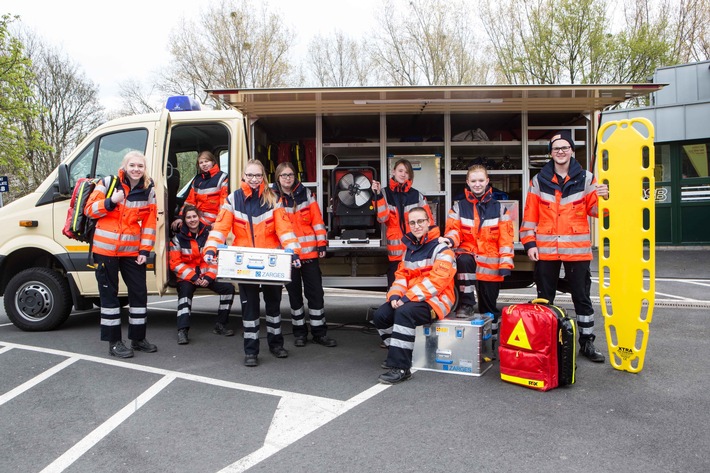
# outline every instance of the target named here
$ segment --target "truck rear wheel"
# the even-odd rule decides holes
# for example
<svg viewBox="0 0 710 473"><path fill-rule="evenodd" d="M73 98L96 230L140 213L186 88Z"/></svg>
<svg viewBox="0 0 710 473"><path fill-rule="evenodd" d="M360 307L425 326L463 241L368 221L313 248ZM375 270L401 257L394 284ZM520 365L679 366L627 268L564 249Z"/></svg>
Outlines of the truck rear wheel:
<svg viewBox="0 0 710 473"><path fill-rule="evenodd" d="M72 300L67 280L59 273L48 268L29 268L13 276L7 285L4 297L4 305L8 317L15 326L25 331L42 331L53 330L65 322L71 312Z"/></svg>

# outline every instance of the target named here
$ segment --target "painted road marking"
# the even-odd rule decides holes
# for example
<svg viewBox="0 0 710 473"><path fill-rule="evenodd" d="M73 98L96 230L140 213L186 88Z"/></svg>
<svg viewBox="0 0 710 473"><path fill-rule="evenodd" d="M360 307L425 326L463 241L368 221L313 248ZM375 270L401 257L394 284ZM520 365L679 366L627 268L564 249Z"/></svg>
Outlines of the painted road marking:
<svg viewBox="0 0 710 473"><path fill-rule="evenodd" d="M77 443L40 472L43 473L50 473L61 472L70 466L84 454L126 420L139 409L171 383L176 378L173 376L165 376L152 386L98 427Z"/></svg>
<svg viewBox="0 0 710 473"><path fill-rule="evenodd" d="M345 401L270 388L255 386L223 380L109 359L58 350L0 341L0 354L11 349L25 350L66 357L65 361L0 397L0 405L27 390L73 363L80 360L92 362L160 375L161 379L102 424L45 468L42 472L62 472L78 459L174 380L180 379L254 393L280 397L281 398L275 411L263 444L260 448L221 470L225 472L242 472L264 460L346 412L389 388L390 385L377 384Z"/></svg>
<svg viewBox="0 0 710 473"><path fill-rule="evenodd" d="M73 357L69 357L69 358L29 380L6 393L0 396L0 406L37 385L43 381L79 360L79 358Z"/></svg>

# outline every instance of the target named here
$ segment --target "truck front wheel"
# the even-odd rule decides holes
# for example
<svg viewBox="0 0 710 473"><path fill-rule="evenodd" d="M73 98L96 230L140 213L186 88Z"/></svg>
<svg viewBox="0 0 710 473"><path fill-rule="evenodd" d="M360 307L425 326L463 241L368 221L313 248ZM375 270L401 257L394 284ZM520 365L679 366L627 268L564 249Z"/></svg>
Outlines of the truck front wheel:
<svg viewBox="0 0 710 473"><path fill-rule="evenodd" d="M14 276L7 285L4 297L4 305L8 317L13 324L24 331L40 331L53 330L65 322L71 312L72 300L67 280L59 273L47 268L31 268L22 271Z"/></svg>

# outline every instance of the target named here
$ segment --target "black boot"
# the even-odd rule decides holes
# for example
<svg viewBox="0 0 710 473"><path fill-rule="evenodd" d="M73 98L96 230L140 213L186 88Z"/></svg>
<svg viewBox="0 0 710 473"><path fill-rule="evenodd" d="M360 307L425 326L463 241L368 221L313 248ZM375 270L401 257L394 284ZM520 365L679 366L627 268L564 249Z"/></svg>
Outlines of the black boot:
<svg viewBox="0 0 710 473"><path fill-rule="evenodd" d="M134 351L130 348L126 347L122 340L118 340L118 341L110 343L109 350L109 354L116 357L121 358L130 358L134 356Z"/></svg>
<svg viewBox="0 0 710 473"><path fill-rule="evenodd" d="M389 371L379 376L379 382L383 384L397 384L401 382L405 381L411 378L411 373L410 369L394 368L390 368Z"/></svg>
<svg viewBox="0 0 710 473"><path fill-rule="evenodd" d="M188 328L178 329L177 339L177 343L180 345L187 344L189 343L188 332Z"/></svg>
<svg viewBox="0 0 710 473"><path fill-rule="evenodd" d="M588 359L593 362L600 363L605 362L605 356L595 347L593 342L594 338L587 338L585 339L580 339L580 354Z"/></svg>
<svg viewBox="0 0 710 473"><path fill-rule="evenodd" d="M222 324L220 323L216 323L212 333L223 336L230 337L232 336L236 333L232 330L227 328Z"/></svg>

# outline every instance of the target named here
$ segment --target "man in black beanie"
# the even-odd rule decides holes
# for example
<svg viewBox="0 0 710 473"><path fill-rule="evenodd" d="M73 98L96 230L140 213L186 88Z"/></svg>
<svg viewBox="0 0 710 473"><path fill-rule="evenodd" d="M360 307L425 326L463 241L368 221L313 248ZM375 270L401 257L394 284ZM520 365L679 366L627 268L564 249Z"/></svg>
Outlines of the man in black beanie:
<svg viewBox="0 0 710 473"><path fill-rule="evenodd" d="M560 268L564 264L565 278L569 284L580 333L580 353L594 362L603 362L606 358L594 345L594 312L590 296L591 282L590 264L592 253L588 216L598 217L598 196L608 197L608 186L596 183L592 173L583 169L573 156L575 147L572 134L568 129L554 134L549 143L549 150L552 158L531 181L526 201L523 220L520 230L520 237L530 259L536 262L534 275L538 296L553 303L558 284Z"/></svg>

